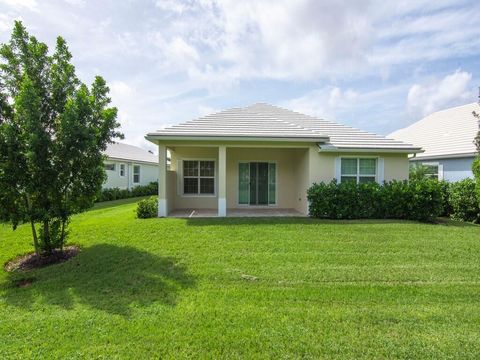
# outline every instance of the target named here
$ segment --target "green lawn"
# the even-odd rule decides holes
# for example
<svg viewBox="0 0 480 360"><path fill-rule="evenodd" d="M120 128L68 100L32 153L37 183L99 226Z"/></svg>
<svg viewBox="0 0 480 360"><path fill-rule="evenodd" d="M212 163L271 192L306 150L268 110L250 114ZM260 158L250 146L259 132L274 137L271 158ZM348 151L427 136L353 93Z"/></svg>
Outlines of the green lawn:
<svg viewBox="0 0 480 360"><path fill-rule="evenodd" d="M331 222L306 219L135 219L134 203L125 200L112 204L103 204L90 212L74 217L71 226L70 242L81 246L83 252L68 262L28 273L8 274L0 269L0 358L216 358L441 358L478 359L480 355L480 227L448 222L442 225L381 221ZM29 229L25 225L14 232L0 224L0 264L31 250ZM36 279L29 287L20 288L14 285L22 278ZM254 281L241 275L249 275L259 278Z"/></svg>

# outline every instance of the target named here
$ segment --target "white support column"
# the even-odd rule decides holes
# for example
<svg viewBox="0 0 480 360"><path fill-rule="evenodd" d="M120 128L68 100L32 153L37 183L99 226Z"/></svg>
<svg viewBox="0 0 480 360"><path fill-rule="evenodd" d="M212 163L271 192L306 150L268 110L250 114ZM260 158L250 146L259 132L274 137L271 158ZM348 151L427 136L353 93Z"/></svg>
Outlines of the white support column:
<svg viewBox="0 0 480 360"><path fill-rule="evenodd" d="M218 217L226 217L226 146L219 146L218 155L218 165L219 163L218 170L219 173L218 178Z"/></svg>
<svg viewBox="0 0 480 360"><path fill-rule="evenodd" d="M159 158L159 168L158 191L158 217L166 217L168 214L167 191L166 187L167 177L167 149L165 145L158 144Z"/></svg>

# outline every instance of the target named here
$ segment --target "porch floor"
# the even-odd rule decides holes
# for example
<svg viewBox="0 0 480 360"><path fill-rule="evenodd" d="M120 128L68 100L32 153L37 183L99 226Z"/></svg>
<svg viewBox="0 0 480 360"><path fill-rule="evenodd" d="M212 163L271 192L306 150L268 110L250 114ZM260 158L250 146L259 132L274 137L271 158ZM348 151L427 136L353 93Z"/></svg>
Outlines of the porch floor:
<svg viewBox="0 0 480 360"><path fill-rule="evenodd" d="M247 208L243 209L227 209L227 217L305 217L305 215L298 211L294 209L264 209ZM170 212L168 216L180 218L195 217L199 218L204 217L217 217L219 212L215 209L177 209Z"/></svg>

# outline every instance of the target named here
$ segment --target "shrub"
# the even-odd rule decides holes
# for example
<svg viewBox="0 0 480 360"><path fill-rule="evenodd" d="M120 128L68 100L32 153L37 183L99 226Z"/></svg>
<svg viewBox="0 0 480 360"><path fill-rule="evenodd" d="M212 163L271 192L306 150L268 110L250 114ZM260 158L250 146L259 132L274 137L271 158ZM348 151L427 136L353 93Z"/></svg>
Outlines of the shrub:
<svg viewBox="0 0 480 360"><path fill-rule="evenodd" d="M122 199L143 196L154 195L158 194L158 182L152 182L147 185L140 185L135 187L130 190L126 189L112 188L102 189L100 193L97 197L97 202L109 201Z"/></svg>
<svg viewBox="0 0 480 360"><path fill-rule="evenodd" d="M388 182L383 185L375 183L356 184L351 182L341 183L336 182L315 184L308 190L309 210L311 216L319 218L342 219L377 218L384 218L407 219L423 221L432 221L442 213L443 205L442 189L440 183L435 180L424 179L412 181L396 181Z"/></svg>
<svg viewBox="0 0 480 360"><path fill-rule="evenodd" d="M439 182L442 194L442 211L441 216L446 217L450 217L452 210L449 199L451 183L443 180Z"/></svg>
<svg viewBox="0 0 480 360"><path fill-rule="evenodd" d="M479 208L480 206L480 155L478 155L474 160L474 161L472 165L472 171L475 177L476 183L476 191L477 199L479 203Z"/></svg>
<svg viewBox="0 0 480 360"><path fill-rule="evenodd" d="M138 218L153 218L158 216L158 202L156 197L149 197L151 198L141 200L137 205L136 213Z"/></svg>
<svg viewBox="0 0 480 360"><path fill-rule="evenodd" d="M452 219L464 221L471 221L478 222L480 219L480 209L479 202L476 191L476 185L474 180L468 178L450 185L449 202L452 208L452 212L451 215Z"/></svg>

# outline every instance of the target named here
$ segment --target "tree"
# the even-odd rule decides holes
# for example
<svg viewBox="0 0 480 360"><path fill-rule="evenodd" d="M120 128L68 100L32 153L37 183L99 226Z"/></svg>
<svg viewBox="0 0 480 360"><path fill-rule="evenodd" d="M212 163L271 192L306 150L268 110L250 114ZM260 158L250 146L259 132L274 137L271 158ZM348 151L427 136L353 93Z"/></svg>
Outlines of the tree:
<svg viewBox="0 0 480 360"><path fill-rule="evenodd" d="M103 152L107 145L123 135L117 131L117 109L109 106L108 87L103 79L97 76L90 88L80 82L71 63L71 56L64 38L58 37L53 55L49 55L47 46L28 34L22 22L16 21L10 41L0 46L0 218L11 223L15 229L19 223L26 222L30 223L35 251L39 255L48 254L66 244L67 228L71 215L85 210L92 206L106 176L103 167Z"/></svg>

